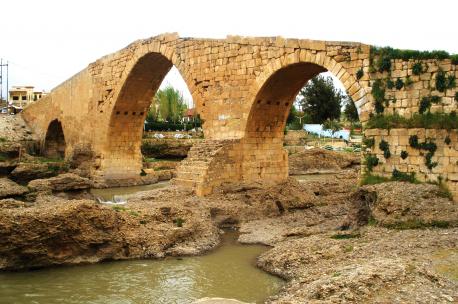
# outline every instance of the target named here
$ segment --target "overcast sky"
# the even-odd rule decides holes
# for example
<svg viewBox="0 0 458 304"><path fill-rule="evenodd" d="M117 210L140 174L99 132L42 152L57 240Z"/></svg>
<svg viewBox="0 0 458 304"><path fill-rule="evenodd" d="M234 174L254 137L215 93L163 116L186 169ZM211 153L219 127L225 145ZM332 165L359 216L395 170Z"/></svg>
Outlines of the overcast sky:
<svg viewBox="0 0 458 304"><path fill-rule="evenodd" d="M50 90L100 57L124 47L135 40L149 37L165 32L177 32L183 37L223 38L227 35L258 36L277 36L326 40L354 41L383 46L424 50L443 49L451 53L458 53L458 0L415 1L401 0L358 1L354 0L317 1L221 0L182 0L119 1L115 0L28 0L3 0L0 6L0 57L10 62L10 85L33 85L39 89ZM165 81L185 91L185 86L175 70Z"/></svg>

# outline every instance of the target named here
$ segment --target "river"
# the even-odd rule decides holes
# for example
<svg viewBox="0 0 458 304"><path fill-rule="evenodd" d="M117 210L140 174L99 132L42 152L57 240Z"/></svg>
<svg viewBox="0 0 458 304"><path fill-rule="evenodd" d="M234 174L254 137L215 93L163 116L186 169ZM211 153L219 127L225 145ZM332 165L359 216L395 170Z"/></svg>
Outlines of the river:
<svg viewBox="0 0 458 304"><path fill-rule="evenodd" d="M255 259L268 247L257 245L243 245L236 242L237 233L229 232L224 235L222 243L218 248L203 256L176 258L172 257L161 260L136 260L108 262L90 265L51 268L24 272L0 272L0 303L29 304L50 304L59 303L80 304L84 303L99 304L105 303L120 304L146 303L163 304L186 304L203 297L215 297L232 298L248 302L261 303L269 296L278 292L284 281L255 267Z"/></svg>

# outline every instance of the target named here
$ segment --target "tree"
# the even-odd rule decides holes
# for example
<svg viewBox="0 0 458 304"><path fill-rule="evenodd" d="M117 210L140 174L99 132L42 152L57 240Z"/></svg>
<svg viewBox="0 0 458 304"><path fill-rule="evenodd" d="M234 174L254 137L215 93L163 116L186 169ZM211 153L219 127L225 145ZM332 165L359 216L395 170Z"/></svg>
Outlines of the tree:
<svg viewBox="0 0 458 304"><path fill-rule="evenodd" d="M156 120L161 119L168 122L179 122L183 116L183 112L187 109L187 106L184 99L182 94L176 89L171 86L168 86L163 89L158 90L153 99L153 103L148 114L149 115L151 111L151 117L155 117Z"/></svg>
<svg viewBox="0 0 458 304"><path fill-rule="evenodd" d="M359 115L356 107L354 103L350 97L347 97L345 103L344 114L347 119L352 122L356 122L359 121Z"/></svg>
<svg viewBox="0 0 458 304"><path fill-rule="evenodd" d="M303 111L311 118L311 122L321 124L327 119L339 119L341 112L341 106L344 96L338 89L334 87L333 82L331 77L325 77L318 75L310 80L299 92L298 101L301 105Z"/></svg>

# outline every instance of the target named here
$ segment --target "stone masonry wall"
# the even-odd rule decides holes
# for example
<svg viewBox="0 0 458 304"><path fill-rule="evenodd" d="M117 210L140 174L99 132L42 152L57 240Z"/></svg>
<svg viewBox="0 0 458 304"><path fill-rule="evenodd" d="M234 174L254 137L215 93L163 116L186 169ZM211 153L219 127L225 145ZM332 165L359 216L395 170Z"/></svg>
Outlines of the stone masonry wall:
<svg viewBox="0 0 458 304"><path fill-rule="evenodd" d="M203 185L212 180L208 189L201 193L207 193L211 187L228 179L249 181L259 179L277 181L286 179L288 171L287 154L283 147L283 131L291 105L298 91L310 78L326 70L334 74L341 82L357 107L364 127L377 110L383 109L383 116L396 113L407 119L417 113L423 97L433 95L442 97L441 101L431 104L431 112L450 113L456 109L456 86L441 92L435 90L435 80L441 69L447 76L458 75L456 66L448 59L411 60L389 59L390 69L379 73L373 70L373 63L377 61L377 54L373 53L370 46L359 43L322 41L276 37L260 38L229 36L225 39L180 38L175 34L166 34L135 42L119 51L101 58L55 89L46 97L25 109L23 117L42 137L52 119L61 121L67 145L66 154L69 158L76 144L92 147L96 159L92 174L94 178L105 179L138 178L141 168L141 156L140 149L143 123L152 98L164 77L173 65L179 70L192 94L197 110L204 122L203 127L206 140L222 142L218 144L205 146L202 151L208 151L212 146L217 150L207 154L220 161L209 160L202 163L186 162L179 168L184 173L176 178L186 184ZM383 89L382 102L374 97L374 89L377 85ZM413 72L414 64L422 63L422 71L418 76ZM434 179L438 173L430 172L428 178ZM395 156L385 163L394 162ZM195 170L202 173L192 174Z"/></svg>

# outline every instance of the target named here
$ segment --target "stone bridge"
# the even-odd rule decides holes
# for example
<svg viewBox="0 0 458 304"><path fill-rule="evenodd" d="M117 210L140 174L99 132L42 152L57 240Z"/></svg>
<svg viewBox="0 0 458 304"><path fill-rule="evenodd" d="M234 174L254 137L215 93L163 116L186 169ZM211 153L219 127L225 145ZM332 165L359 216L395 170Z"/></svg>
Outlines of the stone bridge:
<svg viewBox="0 0 458 304"><path fill-rule="evenodd" d="M95 181L128 180L140 178L142 159L140 148L144 121L153 96L172 65L178 69L192 94L197 111L204 122L205 140L192 148L188 157L179 167L176 179L178 183L194 187L199 195L207 194L223 182L262 180L276 182L285 180L288 175L288 156L283 147L283 134L287 116L297 93L309 79L322 72L329 71L339 79L357 106L363 125L367 122L374 110L374 98L371 94L371 86L375 78L386 75L371 72L371 46L359 43L276 38L254 38L229 36L225 39L182 38L175 34L166 34L134 42L123 49L101 58L54 89L48 96L29 106L23 111L23 117L41 138L45 152L51 155L59 153L69 159L82 152L91 155L91 174ZM375 172L382 175L389 175L398 164L403 172L417 172L425 180L447 178L452 191L457 191L456 183L452 181L458 174L457 163L449 157L457 157L456 130L451 134L453 153L448 153L448 164L452 169L444 169L445 163L435 168L441 172L426 172L421 164L409 166L399 158L400 151L392 151L393 160L381 160ZM395 92L399 103L387 105L385 113L396 112L408 117L417 109L425 81L430 81L434 76L434 68L424 79L412 77L416 87ZM391 77L397 78L411 75L412 61L393 60ZM370 130L376 141L385 138L395 146L403 132L392 134L387 130ZM433 61L433 65L448 64L448 71L456 72L456 66L447 60ZM455 105L444 104L439 110L451 112ZM378 143L372 150L373 155L382 155Z"/></svg>

